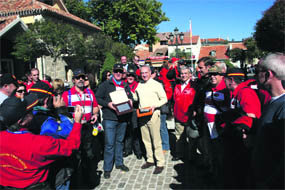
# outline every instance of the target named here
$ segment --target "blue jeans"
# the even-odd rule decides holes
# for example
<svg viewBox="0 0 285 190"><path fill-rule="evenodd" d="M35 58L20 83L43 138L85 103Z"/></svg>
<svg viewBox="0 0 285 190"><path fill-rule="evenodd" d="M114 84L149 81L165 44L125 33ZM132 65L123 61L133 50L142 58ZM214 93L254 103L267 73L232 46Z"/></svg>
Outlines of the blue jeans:
<svg viewBox="0 0 285 190"><path fill-rule="evenodd" d="M121 122L109 120L103 120L103 124L105 135L104 159L104 171L111 171L113 167L114 159L115 156L115 166L119 166L123 165L123 142L126 130L127 122Z"/></svg>
<svg viewBox="0 0 285 190"><path fill-rule="evenodd" d="M160 116L161 122L160 129L160 133L162 141L162 146L163 150L170 150L169 139L168 128L167 130L166 122L167 114L161 114Z"/></svg>

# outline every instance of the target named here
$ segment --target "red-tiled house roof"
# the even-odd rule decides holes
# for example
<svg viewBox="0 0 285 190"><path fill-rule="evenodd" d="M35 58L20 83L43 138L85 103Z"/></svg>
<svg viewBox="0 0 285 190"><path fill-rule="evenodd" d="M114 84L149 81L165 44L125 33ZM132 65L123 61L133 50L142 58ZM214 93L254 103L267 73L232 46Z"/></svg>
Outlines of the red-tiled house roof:
<svg viewBox="0 0 285 190"><path fill-rule="evenodd" d="M231 49L239 48L240 49L246 50L247 49L246 46L242 43L231 43Z"/></svg>
<svg viewBox="0 0 285 190"><path fill-rule="evenodd" d="M12 28L16 26L18 23L18 29L23 30L27 30L28 28L24 23L19 17L20 16L14 15L12 16L4 17L0 17L0 37L1 37Z"/></svg>
<svg viewBox="0 0 285 190"><path fill-rule="evenodd" d="M63 10L58 9L44 3L40 2L36 0L0 0L0 17L5 17L13 15L19 15L20 17L25 16L37 15L42 14L53 14L64 18L70 21L78 24L84 27L86 27L93 30L101 30L99 27L76 16L69 13Z"/></svg>
<svg viewBox="0 0 285 190"><path fill-rule="evenodd" d="M15 14L14 16L4 17L6 18L0 18L0 31L1 31L7 26L11 23L18 18Z"/></svg>
<svg viewBox="0 0 285 190"><path fill-rule="evenodd" d="M216 53L216 54L215 58L220 60L221 59L229 59L229 58L226 54L228 47L227 45L220 45L216 46L202 46L200 50L199 59L206 56L209 56L211 51L215 51Z"/></svg>
<svg viewBox="0 0 285 190"><path fill-rule="evenodd" d="M220 38L209 38L207 39L201 39L201 43L207 42L212 43L222 42L226 42L227 40Z"/></svg>

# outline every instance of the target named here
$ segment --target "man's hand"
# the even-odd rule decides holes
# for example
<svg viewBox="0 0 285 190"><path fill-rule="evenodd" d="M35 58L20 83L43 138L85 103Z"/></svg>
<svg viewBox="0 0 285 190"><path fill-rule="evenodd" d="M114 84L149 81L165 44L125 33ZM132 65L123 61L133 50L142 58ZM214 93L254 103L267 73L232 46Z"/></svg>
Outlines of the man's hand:
<svg viewBox="0 0 285 190"><path fill-rule="evenodd" d="M81 122L82 114L83 116L82 107L79 105L77 105L75 108L74 119L76 123L80 123Z"/></svg>
<svg viewBox="0 0 285 190"><path fill-rule="evenodd" d="M115 107L113 106L113 102L109 102L108 105L109 108L116 111Z"/></svg>
<svg viewBox="0 0 285 190"><path fill-rule="evenodd" d="M53 104L55 108L57 108L65 106L65 102L63 100L62 96L60 95L56 96L54 96L53 99Z"/></svg>
<svg viewBox="0 0 285 190"><path fill-rule="evenodd" d="M90 120L90 123L93 124L97 121L97 119L98 115L96 114L92 115L92 116Z"/></svg>
<svg viewBox="0 0 285 190"><path fill-rule="evenodd" d="M155 108L155 106L151 106L152 114L154 112Z"/></svg>

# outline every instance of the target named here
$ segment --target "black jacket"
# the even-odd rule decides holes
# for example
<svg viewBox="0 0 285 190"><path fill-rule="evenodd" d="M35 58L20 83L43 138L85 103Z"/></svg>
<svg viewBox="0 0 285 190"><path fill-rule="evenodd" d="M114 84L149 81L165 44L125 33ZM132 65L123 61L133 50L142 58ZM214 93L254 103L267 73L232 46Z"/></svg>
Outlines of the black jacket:
<svg viewBox="0 0 285 190"><path fill-rule="evenodd" d="M98 103L100 105L104 108L102 108L103 115L103 119L117 121L127 121L131 118L130 114L125 114L118 116L115 111L111 109L108 107L108 103L109 103L112 101L109 94L112 92L116 91L116 87L113 82L111 78L110 80L104 81L99 87L96 92L95 96ZM130 88L126 82L124 85L124 88L126 92L129 99L133 100L132 94Z"/></svg>

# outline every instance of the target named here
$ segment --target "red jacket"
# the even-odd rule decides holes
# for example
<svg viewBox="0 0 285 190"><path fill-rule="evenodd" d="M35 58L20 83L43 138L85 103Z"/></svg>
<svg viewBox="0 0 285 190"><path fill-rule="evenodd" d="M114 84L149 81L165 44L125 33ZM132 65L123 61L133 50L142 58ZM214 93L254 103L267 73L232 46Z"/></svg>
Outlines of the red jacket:
<svg viewBox="0 0 285 190"><path fill-rule="evenodd" d="M70 156L73 150L78 149L80 145L81 131L81 123L75 123L71 132L67 139L56 139L49 136L35 135L27 131L22 131L13 133L6 131L0 131L0 185L14 187L19 188L23 188L46 181L48 175L49 169L48 165L53 162L56 156Z"/></svg>
<svg viewBox="0 0 285 190"><path fill-rule="evenodd" d="M175 101L174 108L174 115L177 120L184 123L187 122L189 117L188 112L189 106L191 106L193 102L196 91L191 87L191 83L189 80L189 82L182 92L181 91L181 84L177 84L175 87L174 92L174 103Z"/></svg>
<svg viewBox="0 0 285 190"><path fill-rule="evenodd" d="M239 108L243 110L243 112L247 114L240 117L233 121L234 124L242 124L247 127L250 128L252 127L253 119L254 117L250 117L247 115L253 115L256 117L255 118L259 118L261 115L261 105L258 97L255 91L246 85L249 85L245 82L238 85L236 89L233 91L231 103L231 109L239 109Z"/></svg>
<svg viewBox="0 0 285 190"><path fill-rule="evenodd" d="M167 75L168 69L167 69L163 67L160 72L160 74L159 79L163 82L164 86L164 89L166 93L168 101L169 100L172 98L173 92L169 78L168 80L166 76Z"/></svg>

